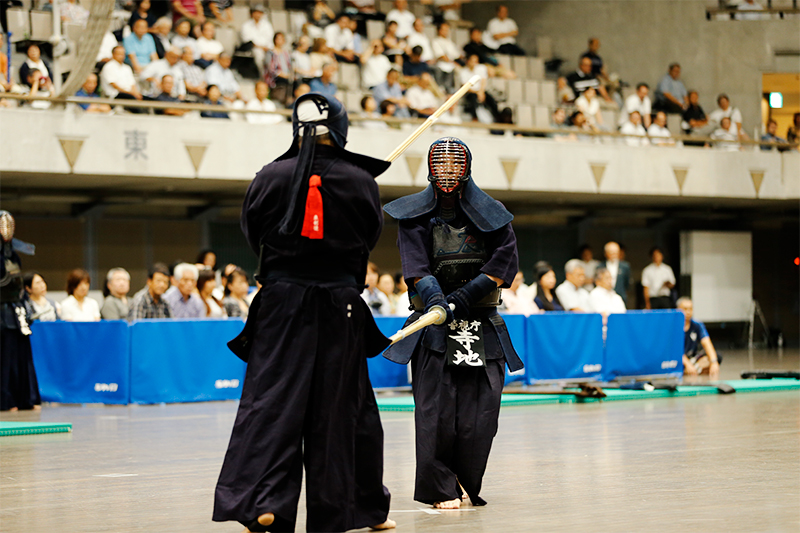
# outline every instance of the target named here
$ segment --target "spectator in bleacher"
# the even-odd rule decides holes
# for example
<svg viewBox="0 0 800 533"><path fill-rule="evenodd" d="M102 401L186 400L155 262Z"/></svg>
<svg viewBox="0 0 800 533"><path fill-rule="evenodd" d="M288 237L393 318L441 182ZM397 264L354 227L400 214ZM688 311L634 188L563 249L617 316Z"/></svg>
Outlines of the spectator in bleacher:
<svg viewBox="0 0 800 533"><path fill-rule="evenodd" d="M361 100L362 117L371 118L376 120L364 120L357 123L362 127L368 129L372 129L383 130L388 129L388 125L384 122L380 120L381 116L377 111L378 107L373 96L369 95L365 95Z"/></svg>
<svg viewBox="0 0 800 533"><path fill-rule="evenodd" d="M590 312L591 308L589 292L583 288L586 282L582 261L578 259L572 259L565 264L566 280L555 289L556 295L565 310L576 312Z"/></svg>
<svg viewBox="0 0 800 533"><path fill-rule="evenodd" d="M313 24L320 28L325 28L335 20L336 16L334 12L327 4L326 0L315 0L314 4L310 9L310 18Z"/></svg>
<svg viewBox="0 0 800 533"><path fill-rule="evenodd" d="M486 64L494 66L498 66L498 62L493 56L494 51L484 44L481 30L475 26L470 33L470 41L463 47L464 53L464 57L468 57L471 55L477 55L481 64Z"/></svg>
<svg viewBox="0 0 800 533"><path fill-rule="evenodd" d="M575 95L572 89L567 82L567 78L563 76L559 76L557 79L557 100L560 105L568 104L572 103L575 99Z"/></svg>
<svg viewBox="0 0 800 533"><path fill-rule="evenodd" d="M378 39L374 39L360 58L361 63L362 85L371 91L378 85L384 81L388 73L392 68L392 64L388 58L383 54L384 50L383 43Z"/></svg>
<svg viewBox="0 0 800 533"><path fill-rule="evenodd" d="M276 32L273 38L273 48L267 52L265 62L265 74L267 83L270 88L272 95L272 99L284 103L288 100L291 93L292 75L293 75L291 53L286 47L286 38L284 32Z"/></svg>
<svg viewBox="0 0 800 533"><path fill-rule="evenodd" d="M418 18L414 21L413 30L406 38L408 51L412 50L414 47L418 46L422 48L420 56L422 61L432 65L435 58L434 56L430 39L424 34L424 21Z"/></svg>
<svg viewBox="0 0 800 533"><path fill-rule="evenodd" d="M388 315L396 315L396 304L395 283L394 278L391 274L385 273L380 275L377 284L377 289L386 296L389 302L389 310Z"/></svg>
<svg viewBox="0 0 800 533"><path fill-rule="evenodd" d="M95 61L95 70L99 71L112 57L113 48L120 44L116 37L112 32L110 28L104 35L97 55ZM109 27L113 29L113 24Z"/></svg>
<svg viewBox="0 0 800 533"><path fill-rule="evenodd" d="M569 128L568 119L564 108L558 107L555 110L551 116L550 127L551 129L564 130ZM578 140L577 136L571 132L567 134L549 133L548 137L559 142L573 142Z"/></svg>
<svg viewBox="0 0 800 533"><path fill-rule="evenodd" d="M268 99L269 93L268 85L263 81L258 81L255 86L255 98L249 101L246 105L246 109L253 111L277 111L277 107L273 101ZM264 124L264 125L281 123L284 120L282 116L277 114L248 113L245 115L248 123L255 124Z"/></svg>
<svg viewBox="0 0 800 533"><path fill-rule="evenodd" d="M527 292L522 271L518 271L510 287L503 290L501 304L498 308L498 312L508 314L517 314L527 316L541 312Z"/></svg>
<svg viewBox="0 0 800 533"><path fill-rule="evenodd" d="M422 49L420 46L415 46L410 52L408 60L403 62L402 70L406 83L413 83L417 81L422 73L430 72L430 66L421 59Z"/></svg>
<svg viewBox="0 0 800 533"><path fill-rule="evenodd" d="M165 300L163 296L169 287L170 277L168 269L162 264L155 264L148 272L148 277L145 288L137 293L134 297L127 316L128 321L143 319L157 319L172 318L172 311L169 305Z"/></svg>
<svg viewBox="0 0 800 533"><path fill-rule="evenodd" d="M389 316L392 314L391 303L386 295L378 288L378 284L380 276L379 270L376 264L370 261L368 264L365 282L365 288L361 295L362 299L367 303L373 316Z"/></svg>
<svg viewBox="0 0 800 533"><path fill-rule="evenodd" d="M417 83L408 89L405 95L409 109L421 118L426 118L433 114L443 103L442 95L434 91L435 86L433 82L433 78L430 73L424 72L419 77Z"/></svg>
<svg viewBox="0 0 800 533"><path fill-rule="evenodd" d="M403 55L407 46L405 41L397 36L398 23L394 21L387 21L385 33L381 40L385 50L384 52L394 63L402 64L403 59Z"/></svg>
<svg viewBox="0 0 800 533"><path fill-rule="evenodd" d="M386 23L397 22L397 36L402 39L404 39L413 32L413 26L416 16L406 8L409 6L407 0L394 0L394 8L387 13L386 18Z"/></svg>
<svg viewBox="0 0 800 533"><path fill-rule="evenodd" d="M600 102L596 95L596 91L594 87L590 87L575 99L575 107L583 113L590 125L600 128L603 124L602 115L600 111Z"/></svg>
<svg viewBox="0 0 800 533"><path fill-rule="evenodd" d="M597 53L600 47L600 42L598 38L593 37L588 39L588 50L581 55L580 59L586 57L590 59L592 63L591 73L596 77L602 77L605 73L605 67L602 58Z"/></svg>
<svg viewBox="0 0 800 533"><path fill-rule="evenodd" d="M166 51L164 58L151 62L142 72L141 77L150 83L150 90L148 96L155 97L165 92L161 85L161 80L169 74L172 78L172 90L167 93L177 99L184 99L186 95L186 89L183 78L183 73L181 69L178 65L182 52L180 48L172 47Z"/></svg>
<svg viewBox="0 0 800 533"><path fill-rule="evenodd" d="M761 142L780 143L787 143L787 140L777 136L777 129L778 125L776 121L772 119L769 119L767 125L767 130L761 137ZM761 145L761 151L770 151L774 149L774 147ZM777 151L787 151L788 147L779 147Z"/></svg>
<svg viewBox="0 0 800 533"><path fill-rule="evenodd" d="M651 123L651 112L652 108L651 101L649 97L649 86L645 83L639 83L636 87L636 92L628 97L625 101L620 114L620 126L626 122L630 114L634 111L638 111L642 119L645 128L649 128Z"/></svg>
<svg viewBox="0 0 800 533"><path fill-rule="evenodd" d="M800 113L794 113L792 123L787 129L786 138L789 143L796 143L800 138Z"/></svg>
<svg viewBox="0 0 800 533"><path fill-rule="evenodd" d="M625 313L627 310L626 305L623 299L614 289L614 284L611 272L605 266L601 266L597 268L595 276L595 287L590 293L590 303L592 312L599 313L606 317L610 314L615 313Z"/></svg>
<svg viewBox="0 0 800 533"><path fill-rule="evenodd" d="M49 78L45 77L38 69L30 69L28 75L27 84L29 88L26 93L30 96L34 96L47 97L52 96L53 88L52 84ZM34 109L50 109L51 103L47 101L37 100L33 100L22 103Z"/></svg>
<svg viewBox="0 0 800 533"><path fill-rule="evenodd" d="M177 290L171 290L166 293L163 298L169 305L172 312L172 318L200 318L206 316L206 307L199 295L195 293L199 274L197 267L194 265L186 263L181 263L175 267L174 274Z"/></svg>
<svg viewBox="0 0 800 533"><path fill-rule="evenodd" d="M740 111L736 108L731 106L729 97L723 93L718 96L717 100L718 108L709 114L709 122L714 125L721 126L722 118L727 117L731 119L731 124L729 128L730 132L737 135L737 137L742 137L742 116Z"/></svg>
<svg viewBox="0 0 800 533"><path fill-rule="evenodd" d="M645 309L668 309L673 307L671 295L671 290L675 287L676 281L672 268L663 262L663 253L660 248L656 246L650 250L650 255L652 263L645 267L642 273L642 284L644 291L644 295Z"/></svg>
<svg viewBox="0 0 800 533"><path fill-rule="evenodd" d="M373 95L377 105L382 106L383 101L388 101L396 106L393 116L397 118L410 118L410 112L408 106L408 102L404 95L402 88L399 82L400 72L393 68L387 74L384 82L373 88ZM381 106L382 115L384 110Z"/></svg>
<svg viewBox="0 0 800 533"><path fill-rule="evenodd" d="M769 18L769 14L754 13L756 12L765 10L763 6L754 0L743 0L736 5L736 9L739 11L749 12L750 13L736 14L736 20L765 20ZM730 6L733 3L729 3Z"/></svg>
<svg viewBox="0 0 800 533"><path fill-rule="evenodd" d="M75 269L68 274L66 291L68 296L61 304L61 318L66 321L86 322L100 320L100 311L98 303L92 298L88 297L90 286L90 278L89 273L82 269Z"/></svg>
<svg viewBox="0 0 800 533"><path fill-rule="evenodd" d="M96 90L98 85L98 79L96 74L90 73L81 88L75 94L76 97L91 98L99 98L99 95ZM111 107L107 104L95 104L76 104L84 111L91 113L107 113L111 111Z"/></svg>
<svg viewBox="0 0 800 533"><path fill-rule="evenodd" d="M307 35L303 35L298 39L295 49L291 55L291 59L295 80L300 80L307 82L314 77L314 72L311 63L311 58L309 53L311 48L311 39Z"/></svg>
<svg viewBox="0 0 800 533"><path fill-rule="evenodd" d="M236 267L227 277L227 283L225 289L225 297L223 301L225 312L228 317L241 317L246 320L249 308L246 298L249 292L249 280L247 274L243 269Z"/></svg>
<svg viewBox="0 0 800 533"><path fill-rule="evenodd" d="M129 310L129 302L127 295L130 289L130 274L123 268L111 268L107 274L106 279L106 283L103 290L104 300L100 312L102 319L107 320L126 320Z"/></svg>
<svg viewBox="0 0 800 533"><path fill-rule="evenodd" d="M702 322L693 320L693 301L687 297L678 298L677 307L685 314L684 333L684 348L683 359L684 375L698 375L707 371L710 379L714 380L719 378L719 366L720 358L711 341L706 328Z"/></svg>
<svg viewBox="0 0 800 533"><path fill-rule="evenodd" d="M680 79L681 72L681 68L678 63L674 63L669 66L668 73L662 77L655 91L655 101L653 105L653 110L662 110L668 113L678 114L682 114L688 104L688 93L683 83Z"/></svg>
<svg viewBox="0 0 800 533"><path fill-rule="evenodd" d="M699 96L697 92L693 90L688 92L688 103L686 109L682 115L681 127L687 135L704 135L708 133L709 123L707 116L699 103Z"/></svg>
<svg viewBox="0 0 800 533"><path fill-rule="evenodd" d="M168 102L178 103L182 101L179 97L173 95L175 82L173 76L169 74L167 74L162 77L160 84L162 92L156 96L155 101ZM180 108L166 108L164 109L156 109L155 114L159 115L178 116L182 116L189 112L188 110Z"/></svg>
<svg viewBox="0 0 800 533"><path fill-rule="evenodd" d="M395 114L397 110L397 106L389 100L385 100L380 104L379 108L382 119L395 118ZM388 126L399 129L399 125L392 124Z"/></svg>
<svg viewBox="0 0 800 533"><path fill-rule="evenodd" d="M487 32L498 45L497 51L502 54L520 56L525 56L525 51L517 45L516 38L519 33L518 27L515 21L508 17L508 8L504 5L498 5L496 12L496 17L489 21L487 27Z"/></svg>
<svg viewBox="0 0 800 533"><path fill-rule="evenodd" d="M338 64L334 63L324 66L321 76L312 80L309 85L311 92L315 92L330 96L335 97L338 89L333 80L338 69Z"/></svg>
<svg viewBox="0 0 800 533"><path fill-rule="evenodd" d="M710 138L717 141L729 141L713 143L714 148L725 151L739 151L741 147L738 142L730 142L733 141L739 141L739 136L734 132L737 130L730 117L722 117L721 122L717 128L711 133Z"/></svg>
<svg viewBox="0 0 800 533"><path fill-rule="evenodd" d="M202 26L202 34L197 40L196 44L199 55L199 59L196 60L198 65L203 68L207 68L216 60L218 56L224 52L224 47L220 41L216 40L216 29L213 22L207 21Z"/></svg>
<svg viewBox="0 0 800 533"><path fill-rule="evenodd" d="M662 111L658 111L654 120L650 127L647 129L647 133L650 138L650 143L654 145L667 146L674 146L676 141L670 137L672 137L671 133L667 128L667 119L666 114Z"/></svg>
<svg viewBox="0 0 800 533"><path fill-rule="evenodd" d="M28 85L29 72L33 69L39 70L42 76L52 81L52 68L47 61L42 58L39 46L33 44L28 47L26 54L28 56L19 69L19 80L21 84Z"/></svg>
<svg viewBox="0 0 800 533"><path fill-rule="evenodd" d="M628 121L623 124L620 129L620 133L625 134L624 141L628 146L646 146L650 144L650 142L646 136L647 132L641 123L641 116L639 111L634 111L629 114Z"/></svg>
<svg viewBox="0 0 800 533"><path fill-rule="evenodd" d="M310 54L309 55L313 77L317 77L321 76L323 68L328 65L336 62L333 52L324 38L314 39Z"/></svg>
<svg viewBox="0 0 800 533"><path fill-rule="evenodd" d="M218 87L223 98L230 102L243 99L240 92L240 86L234 75L233 71L230 69L231 63L231 56L223 51L218 57L216 61L206 69L205 74L206 81L209 86L214 85Z"/></svg>
<svg viewBox="0 0 800 533"><path fill-rule="evenodd" d="M60 13L62 22L77 24L85 27L88 21L90 12L79 4L77 0L66 0L60 4Z"/></svg>
<svg viewBox="0 0 800 533"><path fill-rule="evenodd" d="M243 45L251 44L253 56L260 75L263 80L264 76L264 69L266 54L273 47L274 31L273 26L265 15L265 9L263 5L259 4L250 8L250 19L243 23L240 33L241 40Z"/></svg>
<svg viewBox="0 0 800 533"><path fill-rule="evenodd" d="M207 85L204 72L201 68L194 64L194 52L191 47L186 46L183 50L181 61L177 64L177 68L181 73L186 91L187 99L198 101L204 99L207 95Z"/></svg>
<svg viewBox="0 0 800 533"><path fill-rule="evenodd" d="M173 0L172 3L173 17L173 21L177 23L182 18L189 20L194 27L194 25L203 24L205 21L201 0Z"/></svg>
<svg viewBox="0 0 800 533"><path fill-rule="evenodd" d="M570 115L568 120L571 130L575 132L577 141L586 142L597 140L590 135L581 135L581 133L587 133L600 131L598 129L589 123L584 115L581 111L577 110Z"/></svg>
<svg viewBox="0 0 800 533"><path fill-rule="evenodd" d="M627 292L631 284L631 271L630 264L621 257L621 246L613 240L605 244L604 250L606 259L600 265L608 270L611 276L611 286L627 305Z"/></svg>
<svg viewBox="0 0 800 533"><path fill-rule="evenodd" d="M233 0L203 0L203 12L207 20L213 21L218 25L229 25L233 23Z"/></svg>
<svg viewBox="0 0 800 533"><path fill-rule="evenodd" d="M189 19L181 18L175 25L175 31L171 41L171 45L179 48L184 51L188 46L191 50L193 55L191 64L193 64L194 60L199 59L200 55L197 44L197 41L191 34L192 25Z"/></svg>
<svg viewBox="0 0 800 533"><path fill-rule="evenodd" d="M100 74L100 79L103 93L107 98L124 99L131 99L142 100L132 68L128 65L124 63L125 57L125 48L119 44L112 50L112 60L107 63L103 68ZM134 112L140 111L135 108L129 108Z"/></svg>
<svg viewBox="0 0 800 533"><path fill-rule="evenodd" d="M205 318L225 318L224 305L214 297L213 293L216 286L216 278L213 270L200 270L198 278L197 285L199 296L203 302L205 307Z"/></svg>
<svg viewBox="0 0 800 533"><path fill-rule="evenodd" d="M584 243L578 250L578 257L581 261L584 272L585 279L584 286L585 289L590 290L594 287L593 281L595 277L595 272L600 263L599 261L593 258L593 252L590 245Z"/></svg>
<svg viewBox="0 0 800 533"><path fill-rule="evenodd" d="M437 36L431 43L432 50L436 63L433 72L438 85L444 88L449 95L455 92L455 69L459 66L457 60L462 56L456 44L450 38L450 25L446 22L441 22L437 28Z"/></svg>
<svg viewBox="0 0 800 533"><path fill-rule="evenodd" d="M167 52L173 45L171 44L170 37L172 26L172 20L168 17L160 17L154 25L151 32L156 46L157 54L159 58L164 58Z"/></svg>
<svg viewBox="0 0 800 533"><path fill-rule="evenodd" d="M151 7L151 0L139 0L136 4L136 6L129 19L128 24L132 29L136 21L143 19L147 24L148 28L152 28L155 24L157 19L155 14L150 11Z"/></svg>
<svg viewBox="0 0 800 533"><path fill-rule="evenodd" d="M53 321L60 320L60 304L47 297L47 285L43 277L38 272L28 272L23 277L23 286L26 292L27 297L25 303L27 310L31 320L46 321Z"/></svg>
<svg viewBox="0 0 800 533"><path fill-rule="evenodd" d="M607 102L613 101L608 94L605 88L601 85L599 80L592 72L592 60L588 57L582 57L579 61L579 68L574 72L567 76L567 82L574 94L578 97L590 87L594 88L599 95Z"/></svg>
<svg viewBox="0 0 800 533"><path fill-rule="evenodd" d="M148 32L147 21L140 19L133 24L133 32L123 39L123 43L127 57L126 61L132 68L135 73L139 74L143 72L144 68L152 62L158 59L154 39Z"/></svg>
<svg viewBox="0 0 800 533"><path fill-rule="evenodd" d="M460 82L462 85L468 82L473 76L477 75L481 78L480 82L472 86L464 97L464 110L473 117L473 121L490 122L496 121L498 114L497 104L493 96L486 91L488 76L488 71L485 65L480 64L478 54L471 54L468 58L465 67L460 70ZM481 120L482 116L481 107L488 111L492 120L485 119Z"/></svg>
<svg viewBox="0 0 800 533"><path fill-rule="evenodd" d="M545 311L563 311L564 309L555 291L556 283L556 276L552 268L549 264L544 263L539 265L536 272L537 280L537 293L534 302L538 309Z"/></svg>
<svg viewBox="0 0 800 533"><path fill-rule="evenodd" d="M12 92L14 86L9 79L8 72L8 57L4 54L0 54L0 93L7 92ZM7 100L0 100L0 107L5 106L10 106L12 101L5 99Z"/></svg>
<svg viewBox="0 0 800 533"><path fill-rule="evenodd" d="M293 109L295 101L301 96L310 92L310 88L309 84L305 83L298 84L293 93L294 98L292 102L290 107Z"/></svg>
<svg viewBox="0 0 800 533"><path fill-rule="evenodd" d="M350 29L350 18L344 13L338 15L334 23L327 26L324 33L327 45L332 49L335 56L338 61L353 63L359 61L354 49L354 38L353 33Z"/></svg>
<svg viewBox="0 0 800 533"><path fill-rule="evenodd" d="M218 106L224 109L224 100L221 96L221 93L219 89L216 85L209 85L207 89L207 97L204 104ZM206 118L213 118L228 119L230 118L228 113L222 110L218 111L201 111L201 117Z"/></svg>

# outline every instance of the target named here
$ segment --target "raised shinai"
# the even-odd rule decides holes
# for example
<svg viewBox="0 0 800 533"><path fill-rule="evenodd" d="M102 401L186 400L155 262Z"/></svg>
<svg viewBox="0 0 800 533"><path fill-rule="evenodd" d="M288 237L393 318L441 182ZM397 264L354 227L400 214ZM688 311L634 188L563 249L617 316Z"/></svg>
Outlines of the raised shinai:
<svg viewBox="0 0 800 533"><path fill-rule="evenodd" d="M410 324L432 309L440 306L448 315L444 324L429 326L398 341L384 353L385 358L401 364L412 363L412 382L415 405L416 462L415 500L442 508L459 508L462 498L461 486L475 506L487 504L479 495L493 439L496 434L506 362L512 372L524 367L512 345L504 322L495 309L500 301L500 288L510 286L518 270L516 239L510 223L513 217L504 207L481 190L471 178L471 154L464 142L452 137L438 140L431 147L428 154L429 186L422 192L396 200L385 207L387 213L399 221L398 243L404 274L415 311L405 324Z"/></svg>

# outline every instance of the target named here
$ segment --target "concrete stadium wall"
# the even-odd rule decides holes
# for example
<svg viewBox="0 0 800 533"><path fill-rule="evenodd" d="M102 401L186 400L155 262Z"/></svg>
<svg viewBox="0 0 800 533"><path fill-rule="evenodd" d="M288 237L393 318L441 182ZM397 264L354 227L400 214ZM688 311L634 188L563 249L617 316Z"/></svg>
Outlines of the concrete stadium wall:
<svg viewBox="0 0 800 533"><path fill-rule="evenodd" d="M716 95L721 92L727 93L743 115L743 125L750 136L761 123L761 76L763 72L785 71L786 65L776 65L774 51L800 51L800 19L753 21L706 21L705 10L711 2L706 0L657 1L649 0L612 0L600 1L565 0L533 1L512 0L501 2L509 7L510 15L521 29L519 39L520 46L533 53L536 49L536 38L544 36L551 38L553 55L566 60L561 70L565 73L575 71L579 57L587 48L587 39L593 36L601 39L600 53L609 71L618 73L623 80L633 85L644 81L654 88L672 62L679 62L682 67L682 78L688 89L698 90L703 108L708 113L716 108ZM462 6L463 18L474 21L488 21L493 17L498 2L472 2ZM793 71L800 71L799 61Z"/></svg>

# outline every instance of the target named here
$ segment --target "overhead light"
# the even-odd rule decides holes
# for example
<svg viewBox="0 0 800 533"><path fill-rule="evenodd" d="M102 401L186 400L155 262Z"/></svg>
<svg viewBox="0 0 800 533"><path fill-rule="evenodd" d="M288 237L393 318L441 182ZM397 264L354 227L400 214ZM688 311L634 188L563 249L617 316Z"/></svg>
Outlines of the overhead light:
<svg viewBox="0 0 800 533"><path fill-rule="evenodd" d="M778 92L770 92L769 95L769 106L774 109L779 109L783 107L783 97L782 93Z"/></svg>

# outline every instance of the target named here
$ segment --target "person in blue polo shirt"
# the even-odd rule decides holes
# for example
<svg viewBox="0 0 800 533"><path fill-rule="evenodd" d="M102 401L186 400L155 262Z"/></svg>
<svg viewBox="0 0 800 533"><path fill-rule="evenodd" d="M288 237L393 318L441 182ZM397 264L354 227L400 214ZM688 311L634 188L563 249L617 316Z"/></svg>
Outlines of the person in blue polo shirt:
<svg viewBox="0 0 800 533"><path fill-rule="evenodd" d="M685 315L684 331L685 335L683 361L685 375L699 375L707 372L710 379L718 379L720 357L717 353L711 341L705 326L702 322L692 320L693 312L693 304L691 299L687 297L681 297L677 302L677 306Z"/></svg>

